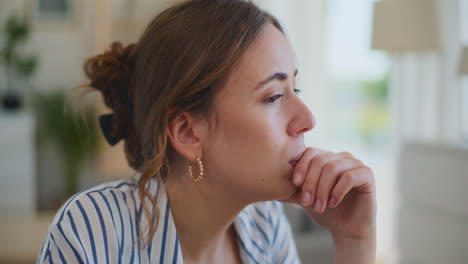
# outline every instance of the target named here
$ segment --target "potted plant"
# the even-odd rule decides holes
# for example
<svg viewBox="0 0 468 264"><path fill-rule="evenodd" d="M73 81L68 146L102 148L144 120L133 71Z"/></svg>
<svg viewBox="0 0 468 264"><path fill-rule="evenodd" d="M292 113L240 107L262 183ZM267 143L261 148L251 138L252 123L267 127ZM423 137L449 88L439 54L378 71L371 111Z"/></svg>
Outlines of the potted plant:
<svg viewBox="0 0 468 264"><path fill-rule="evenodd" d="M64 195L61 199L65 200L72 195L79 191L79 177L85 161L89 159L93 160L99 152L99 129L96 116L97 114L93 106L82 104L78 112L67 99L67 95L62 89L44 94L39 94L35 95L33 100L37 115L36 138L39 147L46 142L52 143L61 154L64 170L63 174L65 178ZM60 204L63 201L56 201Z"/></svg>
<svg viewBox="0 0 468 264"><path fill-rule="evenodd" d="M3 29L5 38L4 40L4 44L0 49L0 61L4 66L6 78L6 90L3 94L2 99L2 107L6 110L16 110L20 108L22 104L22 98L20 90L22 86L27 86L26 82L35 72L37 67L38 61L37 57L33 55L23 55L19 50L20 46L28 40L30 36L30 27L26 20L22 20L17 15L12 15L7 19Z"/></svg>

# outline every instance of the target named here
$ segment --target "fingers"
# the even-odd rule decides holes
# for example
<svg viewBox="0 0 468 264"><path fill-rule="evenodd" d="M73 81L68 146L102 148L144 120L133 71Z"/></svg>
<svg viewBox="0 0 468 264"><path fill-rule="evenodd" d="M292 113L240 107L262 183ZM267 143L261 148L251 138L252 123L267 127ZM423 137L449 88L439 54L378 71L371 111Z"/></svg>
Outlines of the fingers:
<svg viewBox="0 0 468 264"><path fill-rule="evenodd" d="M350 169L352 164L347 166L345 165L340 165L339 161L345 159L353 157L349 152L341 152L339 153L329 153L314 157L310 164L304 184L302 186L302 205L306 206L314 204L319 209L326 206L326 197L324 197L323 192L329 191L333 185L338 173L342 172L346 169ZM317 190L321 187L321 199L316 199ZM325 175L325 179L321 179L323 175ZM321 185L319 185L319 181L322 181Z"/></svg>
<svg viewBox="0 0 468 264"><path fill-rule="evenodd" d="M302 205L307 206L313 204L315 200L315 196L323 166L326 163L340 158L338 154L332 153L328 153L326 154L314 157L310 162L310 166L305 179L304 183L302 187Z"/></svg>
<svg viewBox="0 0 468 264"><path fill-rule="evenodd" d="M341 176L337 183L333 188L330 195L330 200L333 199L336 201L332 204L330 204L330 208L336 208L341 202L345 196L352 188L356 188L358 190L362 192L372 192L371 186L372 186L371 182L373 181L372 170L367 166L362 167L347 171Z"/></svg>
<svg viewBox="0 0 468 264"><path fill-rule="evenodd" d="M344 173L346 173L351 170L364 166L360 160L354 159L339 159L326 163L324 166L319 181L316 194L316 200L314 206L314 210L319 213L323 212L328 205L330 203L334 204L336 200L331 194L332 190Z"/></svg>
<svg viewBox="0 0 468 264"><path fill-rule="evenodd" d="M307 147L304 153L297 164L296 165L293 171L293 183L297 186L301 186L303 183L306 175L309 169L309 164L310 166L311 161L315 156L322 155L328 153L332 153L330 152L316 148Z"/></svg>
<svg viewBox="0 0 468 264"><path fill-rule="evenodd" d="M297 187L301 187L294 195L294 201L296 201L304 206L312 206L312 209L318 213L322 213L328 207L334 208L339 205L345 196L352 188L356 187L356 190L362 192L372 192L372 186L373 174L370 168L366 167L359 159L355 159L351 153L345 152L335 153L316 148L307 148L293 171L293 182Z"/></svg>

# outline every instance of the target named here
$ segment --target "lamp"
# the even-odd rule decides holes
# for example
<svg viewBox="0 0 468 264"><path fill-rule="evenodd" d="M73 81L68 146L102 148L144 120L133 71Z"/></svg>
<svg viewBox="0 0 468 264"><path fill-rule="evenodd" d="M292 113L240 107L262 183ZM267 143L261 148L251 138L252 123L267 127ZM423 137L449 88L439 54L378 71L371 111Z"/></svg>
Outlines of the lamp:
<svg viewBox="0 0 468 264"><path fill-rule="evenodd" d="M437 50L440 44L439 42L437 21L436 6L435 0L382 0L374 3L373 31L372 32L372 49L381 50L389 52L422 51L430 51Z"/></svg>

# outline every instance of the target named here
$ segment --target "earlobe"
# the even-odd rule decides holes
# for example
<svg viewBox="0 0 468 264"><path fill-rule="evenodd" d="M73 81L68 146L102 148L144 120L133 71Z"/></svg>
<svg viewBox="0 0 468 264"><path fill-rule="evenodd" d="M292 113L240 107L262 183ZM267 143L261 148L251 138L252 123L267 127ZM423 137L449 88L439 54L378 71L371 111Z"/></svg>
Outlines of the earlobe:
<svg viewBox="0 0 468 264"><path fill-rule="evenodd" d="M168 123L167 133L170 141L175 150L183 156L189 160L195 161L197 157L200 157L201 151L201 142L199 137L196 132L194 120L186 113L181 113Z"/></svg>

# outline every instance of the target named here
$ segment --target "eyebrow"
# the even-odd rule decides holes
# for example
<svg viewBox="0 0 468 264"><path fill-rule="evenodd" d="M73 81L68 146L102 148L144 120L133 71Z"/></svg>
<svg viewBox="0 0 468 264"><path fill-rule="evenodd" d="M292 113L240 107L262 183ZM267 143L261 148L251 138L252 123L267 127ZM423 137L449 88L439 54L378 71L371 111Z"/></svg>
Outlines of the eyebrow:
<svg viewBox="0 0 468 264"><path fill-rule="evenodd" d="M272 81L277 80L283 81L287 79L288 75L286 73L280 72L276 72L264 80L260 82L256 85L255 90L257 90L264 86L268 83ZM296 69L293 76L294 77L298 74L298 70Z"/></svg>

